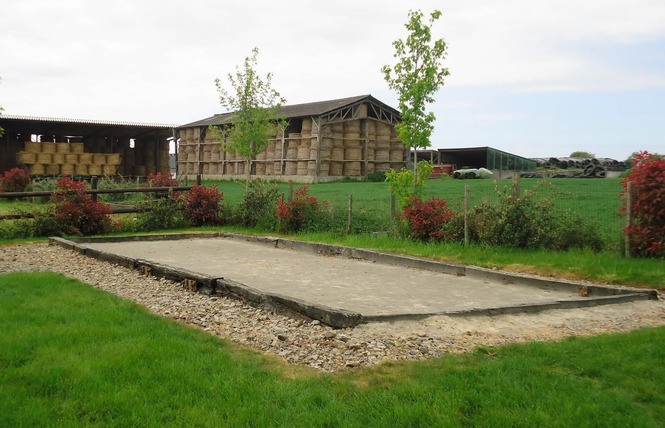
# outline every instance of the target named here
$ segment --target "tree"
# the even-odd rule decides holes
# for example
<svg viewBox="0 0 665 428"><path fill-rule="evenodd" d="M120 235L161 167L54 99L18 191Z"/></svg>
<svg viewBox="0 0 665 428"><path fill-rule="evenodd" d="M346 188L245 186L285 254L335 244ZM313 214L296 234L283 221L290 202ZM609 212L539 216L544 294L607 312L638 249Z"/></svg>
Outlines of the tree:
<svg viewBox="0 0 665 428"><path fill-rule="evenodd" d="M440 18L441 12L437 10L431 13L428 26L422 23L423 14L420 10L416 11L410 10L408 15L409 19L405 25L409 34L405 41L400 38L392 43L395 49L393 57L398 59L394 66L384 65L382 71L389 87L398 93L399 105L403 122L395 126L400 139L407 148L413 148L415 152L420 148L426 148L431 145L430 137L433 130L434 114L426 110L427 105L434 102L433 96L444 83L444 78L449 75L448 69L442 66L441 61L446 58L447 45L443 39L432 41L431 28L434 22ZM414 178L417 178L417 157L414 152Z"/></svg>
<svg viewBox="0 0 665 428"><path fill-rule="evenodd" d="M571 153L569 157L591 159L596 157L594 153L583 151L575 151Z"/></svg>
<svg viewBox="0 0 665 428"><path fill-rule="evenodd" d="M271 88L272 73L268 73L263 81L258 74L256 69L259 50L255 46L250 57L246 57L243 68L236 66L235 76L229 73L228 78L231 89L230 93L223 87L220 79L215 79L215 84L220 95L220 104L232 113L232 123L225 132L229 142L223 148L228 152L236 152L246 160L247 183L251 178L251 162L269 144L269 133L277 120L276 113L286 101L277 91ZM223 141L221 133L214 133L215 139Z"/></svg>

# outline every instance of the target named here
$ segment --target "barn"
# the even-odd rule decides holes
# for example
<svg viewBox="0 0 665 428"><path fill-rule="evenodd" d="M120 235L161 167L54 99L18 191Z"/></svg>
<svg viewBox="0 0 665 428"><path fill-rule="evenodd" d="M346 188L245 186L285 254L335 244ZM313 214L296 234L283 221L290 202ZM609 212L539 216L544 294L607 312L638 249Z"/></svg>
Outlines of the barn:
<svg viewBox="0 0 665 428"><path fill-rule="evenodd" d="M406 154L403 143L397 138L395 127L401 121L400 112L369 95L361 95L353 97L285 106L277 112L277 116L285 118L287 125L284 129L276 129L266 148L250 165L252 176L268 179L291 180L298 182L314 182L338 180L344 177L362 179L375 172L388 171L392 168L399 170L404 164ZM224 113L181 126L176 129L178 138L178 176L192 177L200 173L206 178L245 178L246 160L235 153L230 153L225 150L222 143L215 141L208 127L225 128L232 123L232 113Z"/></svg>
<svg viewBox="0 0 665 428"><path fill-rule="evenodd" d="M166 125L124 122L83 120L40 117L1 115L0 125L4 130L4 134L0 140L0 173L17 166L29 171L32 176L49 176L66 175L82 177L94 175L120 175L142 177L155 172L169 173L169 139L173 138L173 125Z"/></svg>
<svg viewBox="0 0 665 428"><path fill-rule="evenodd" d="M514 171L520 172L535 171L537 167L536 161L514 154L490 147L467 147L465 148L450 148L418 151L418 160L428 160L435 164L444 165L448 173L455 169L462 168L485 168L493 172L495 178L510 177ZM411 152L411 158L413 158L413 152Z"/></svg>

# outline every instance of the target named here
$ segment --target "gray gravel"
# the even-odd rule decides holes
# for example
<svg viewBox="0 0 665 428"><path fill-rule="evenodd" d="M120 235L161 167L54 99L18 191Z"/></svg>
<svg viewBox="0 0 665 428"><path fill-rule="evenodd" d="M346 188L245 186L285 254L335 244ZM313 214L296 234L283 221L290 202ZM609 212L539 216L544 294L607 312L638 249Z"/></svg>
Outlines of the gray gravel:
<svg viewBox="0 0 665 428"><path fill-rule="evenodd" d="M665 325L665 304L662 299L657 301L644 301L576 309L547 311L536 314L455 317L437 316L420 321L404 321L364 324L352 329L335 330L316 321L276 313L253 307L232 298L191 293L181 284L158 278L142 276L138 272L89 258L59 247L41 244L0 246L0 273L47 270L61 273L140 304L156 314L170 318L234 342L275 356L288 363L304 365L327 372L334 372L360 366L367 366L390 360L418 360L447 354L468 352L479 346L498 346L509 343L532 341L557 340L569 336L585 336L603 333L623 332L643 327Z"/></svg>

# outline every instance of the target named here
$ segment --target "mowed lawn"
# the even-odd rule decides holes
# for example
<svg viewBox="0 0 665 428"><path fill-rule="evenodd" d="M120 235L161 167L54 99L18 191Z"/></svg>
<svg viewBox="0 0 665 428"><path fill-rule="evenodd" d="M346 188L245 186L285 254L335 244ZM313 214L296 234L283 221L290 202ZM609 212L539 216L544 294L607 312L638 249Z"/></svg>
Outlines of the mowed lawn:
<svg viewBox="0 0 665 428"><path fill-rule="evenodd" d="M312 427L397 426L424 427L447 426L547 426L662 427L665 416L665 328L645 329L626 334L570 339L557 343L536 343L479 350L470 355L440 357L426 362L392 363L330 376L302 368L286 366L274 358L258 354L170 320L153 315L144 308L74 280L53 273L15 273L0 276L0 427L44 426L295 426Z"/></svg>

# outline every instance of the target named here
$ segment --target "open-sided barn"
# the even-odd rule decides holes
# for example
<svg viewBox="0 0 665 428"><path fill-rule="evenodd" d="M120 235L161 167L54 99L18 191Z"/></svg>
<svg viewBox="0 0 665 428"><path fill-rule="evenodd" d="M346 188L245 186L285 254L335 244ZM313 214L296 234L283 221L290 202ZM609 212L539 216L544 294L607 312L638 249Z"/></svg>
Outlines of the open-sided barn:
<svg viewBox="0 0 665 428"><path fill-rule="evenodd" d="M152 173L161 172L165 174L169 172L169 138L173 138L173 125L165 125L124 122L99 121L0 115L0 125L4 130L4 134L0 141L0 172L16 167L22 167L28 170L32 176L51 175L68 175L73 176L106 175L145 176Z"/></svg>
<svg viewBox="0 0 665 428"><path fill-rule="evenodd" d="M403 143L398 139L394 126L401 121L399 112L369 95L286 106L277 111L277 116L285 118L288 125L285 129L277 129L265 150L251 164L251 176L307 182L329 181L346 177L362 178L374 172L388 171L392 168L399 170L405 163L405 152ZM197 174L213 178L231 178L245 176L246 160L235 153L227 153L221 143L214 140L208 128L212 126L223 128L232 123L232 113L226 113L181 126L176 129L179 137L178 152L178 176L193 176Z"/></svg>

